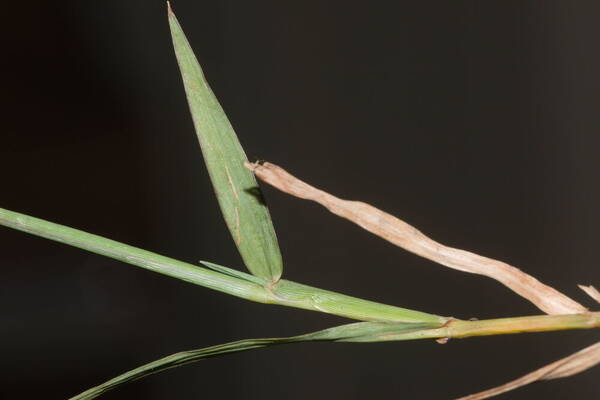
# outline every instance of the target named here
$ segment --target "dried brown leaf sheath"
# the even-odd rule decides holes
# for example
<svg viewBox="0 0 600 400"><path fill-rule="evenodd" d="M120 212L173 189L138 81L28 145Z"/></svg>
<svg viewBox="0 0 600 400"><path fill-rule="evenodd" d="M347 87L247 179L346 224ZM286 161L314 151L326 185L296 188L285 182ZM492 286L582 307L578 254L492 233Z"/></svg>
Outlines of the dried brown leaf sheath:
<svg viewBox="0 0 600 400"><path fill-rule="evenodd" d="M571 376L590 368L600 363L600 342L595 344L569 356L552 363L528 374L520 378L497 387L475 394L459 398L458 400L480 400L492 397L511 390L521 387L539 380L549 380Z"/></svg>
<svg viewBox="0 0 600 400"><path fill-rule="evenodd" d="M296 178L280 167L271 163L257 164L246 163L246 167L252 170L260 179L282 191L300 198L316 201L338 216L348 219L370 232L404 249L423 257L457 270L483 275L497 280L534 304L543 311L550 314L586 313L587 309L575 301L518 269L503 262L485 257L466 251L445 246L431 239L412 226L393 216L365 203L340 199L314 187Z"/></svg>

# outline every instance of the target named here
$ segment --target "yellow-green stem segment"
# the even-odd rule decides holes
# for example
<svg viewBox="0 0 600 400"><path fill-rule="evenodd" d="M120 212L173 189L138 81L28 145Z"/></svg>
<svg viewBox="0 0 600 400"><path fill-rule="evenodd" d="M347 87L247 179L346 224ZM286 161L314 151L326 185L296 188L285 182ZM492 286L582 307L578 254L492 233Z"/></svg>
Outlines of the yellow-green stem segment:
<svg viewBox="0 0 600 400"><path fill-rule="evenodd" d="M478 336L483 336L551 331L600 328L600 312L590 312L579 314L530 316L468 321L464 320L450 319L444 326L435 328L418 330L410 332L387 332L383 334L372 336L365 340L359 341L392 341L426 339L463 338Z"/></svg>
<svg viewBox="0 0 600 400"><path fill-rule="evenodd" d="M588 312L590 313L559 315L549 315L518 317L472 321L452 321L448 323L446 328L450 337L457 338L463 338L477 336L483 336L532 332L556 331L560 330L583 329L600 328L600 312Z"/></svg>

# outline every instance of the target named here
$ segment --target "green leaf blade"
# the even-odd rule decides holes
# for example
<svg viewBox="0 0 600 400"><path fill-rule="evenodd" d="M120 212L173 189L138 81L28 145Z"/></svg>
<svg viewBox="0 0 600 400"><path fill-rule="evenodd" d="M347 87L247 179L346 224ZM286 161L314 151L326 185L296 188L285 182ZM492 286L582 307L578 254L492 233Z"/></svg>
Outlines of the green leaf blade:
<svg viewBox="0 0 600 400"><path fill-rule="evenodd" d="M264 203L258 184L253 174L243 166L248 160L231 124L221 106L207 83L201 68L174 13L169 8L169 22L175 51L194 124L208 171L224 218L244 263L253 275L273 282L279 280L282 272L282 260L275 232L268 209Z"/></svg>
<svg viewBox="0 0 600 400"><path fill-rule="evenodd" d="M297 336L277 338L247 339L213 346L176 353L141 366L118 376L69 399L70 400L91 400L111 390L133 381L170 369L186 365L209 358L216 357L238 352L242 352L271 346L296 343L317 341L350 342L373 342L391 340L406 340L428 338L432 337L418 334L440 327L440 324L424 323L396 323L362 322L343 325ZM394 338L389 340L388 336Z"/></svg>

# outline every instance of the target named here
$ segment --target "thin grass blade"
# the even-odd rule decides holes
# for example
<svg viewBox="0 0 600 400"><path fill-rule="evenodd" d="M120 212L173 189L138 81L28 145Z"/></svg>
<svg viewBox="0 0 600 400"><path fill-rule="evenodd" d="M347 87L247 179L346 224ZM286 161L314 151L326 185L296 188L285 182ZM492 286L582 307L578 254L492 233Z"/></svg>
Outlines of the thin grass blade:
<svg viewBox="0 0 600 400"><path fill-rule="evenodd" d="M276 339L250 339L199 349L181 352L171 355L136 368L88 390L68 399L71 400L89 400L94 399L103 394L122 385L172 368L182 366L208 358L226 354L251 350L277 344L282 344Z"/></svg>
<svg viewBox="0 0 600 400"><path fill-rule="evenodd" d="M255 178L243 165L248 160L230 122L207 82L200 66L174 13L169 9L169 21L175 52L181 73L189 106L206 165L223 215L230 232L245 264L252 274L268 281L278 281L282 272L282 260L274 228L270 216Z"/></svg>
<svg viewBox="0 0 600 400"><path fill-rule="evenodd" d="M446 323L448 319L443 317L404 308L381 304L284 280L267 287L266 282L260 278L225 267L210 263L206 263L212 270L197 266L93 234L16 212L0 208L0 225L76 247L130 264L205 287L252 301L271 304L275 304L333 314L359 320L373 321Z"/></svg>
<svg viewBox="0 0 600 400"><path fill-rule="evenodd" d="M593 286L592 285L586 286L582 285L578 285L578 287L591 297L593 299L597 302L600 303L600 291Z"/></svg>
<svg viewBox="0 0 600 400"><path fill-rule="evenodd" d="M184 262L93 234L20 213L0 208L0 225L28 233L79 248L152 271L245 299L264 303L268 302L268 296L263 286L241 278L221 273Z"/></svg>
<svg viewBox="0 0 600 400"><path fill-rule="evenodd" d="M455 400L481 400L490 398L541 380L549 380L567 377L571 376L589 369L600 364L600 341L576 353L547 365L526 375L502 385L471 395L462 397Z"/></svg>
<svg viewBox="0 0 600 400"><path fill-rule="evenodd" d="M208 358L246 351L277 345L313 341L332 341L353 342L376 341L378 337L387 334L397 335L403 333L411 333L436 327L440 325L421 323L385 323L363 322L339 326L312 333L285 338L248 339L199 349L181 352L160 359L127 372L71 398L70 400L91 400L109 391L127 383L173 368L182 366Z"/></svg>

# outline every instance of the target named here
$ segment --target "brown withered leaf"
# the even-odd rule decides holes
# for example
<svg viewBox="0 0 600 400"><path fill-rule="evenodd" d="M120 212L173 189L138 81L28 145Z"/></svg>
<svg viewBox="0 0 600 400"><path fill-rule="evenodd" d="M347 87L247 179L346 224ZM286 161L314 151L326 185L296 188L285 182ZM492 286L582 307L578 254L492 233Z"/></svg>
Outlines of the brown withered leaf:
<svg viewBox="0 0 600 400"><path fill-rule="evenodd" d="M594 286L590 285L591 286L578 285L578 287L595 300L599 303L600 303L600 293Z"/></svg>
<svg viewBox="0 0 600 400"><path fill-rule="evenodd" d="M569 356L554 362L517 379L497 387L478 393L459 398L458 400L480 400L489 398L518 388L540 380L549 380L571 376L591 368L600 363L600 342L597 343Z"/></svg>
<svg viewBox="0 0 600 400"><path fill-rule="evenodd" d="M527 299L544 312L550 314L566 314L587 312L586 308L570 298L518 269L503 262L485 257L466 251L445 246L431 239L409 224L366 203L340 199L330 194L315 188L291 175L282 168L271 163L255 164L246 163L246 167L252 170L260 179L282 191L297 197L318 202L333 213L355 223L364 229L410 252L457 270L483 275L497 280L521 296Z"/></svg>

